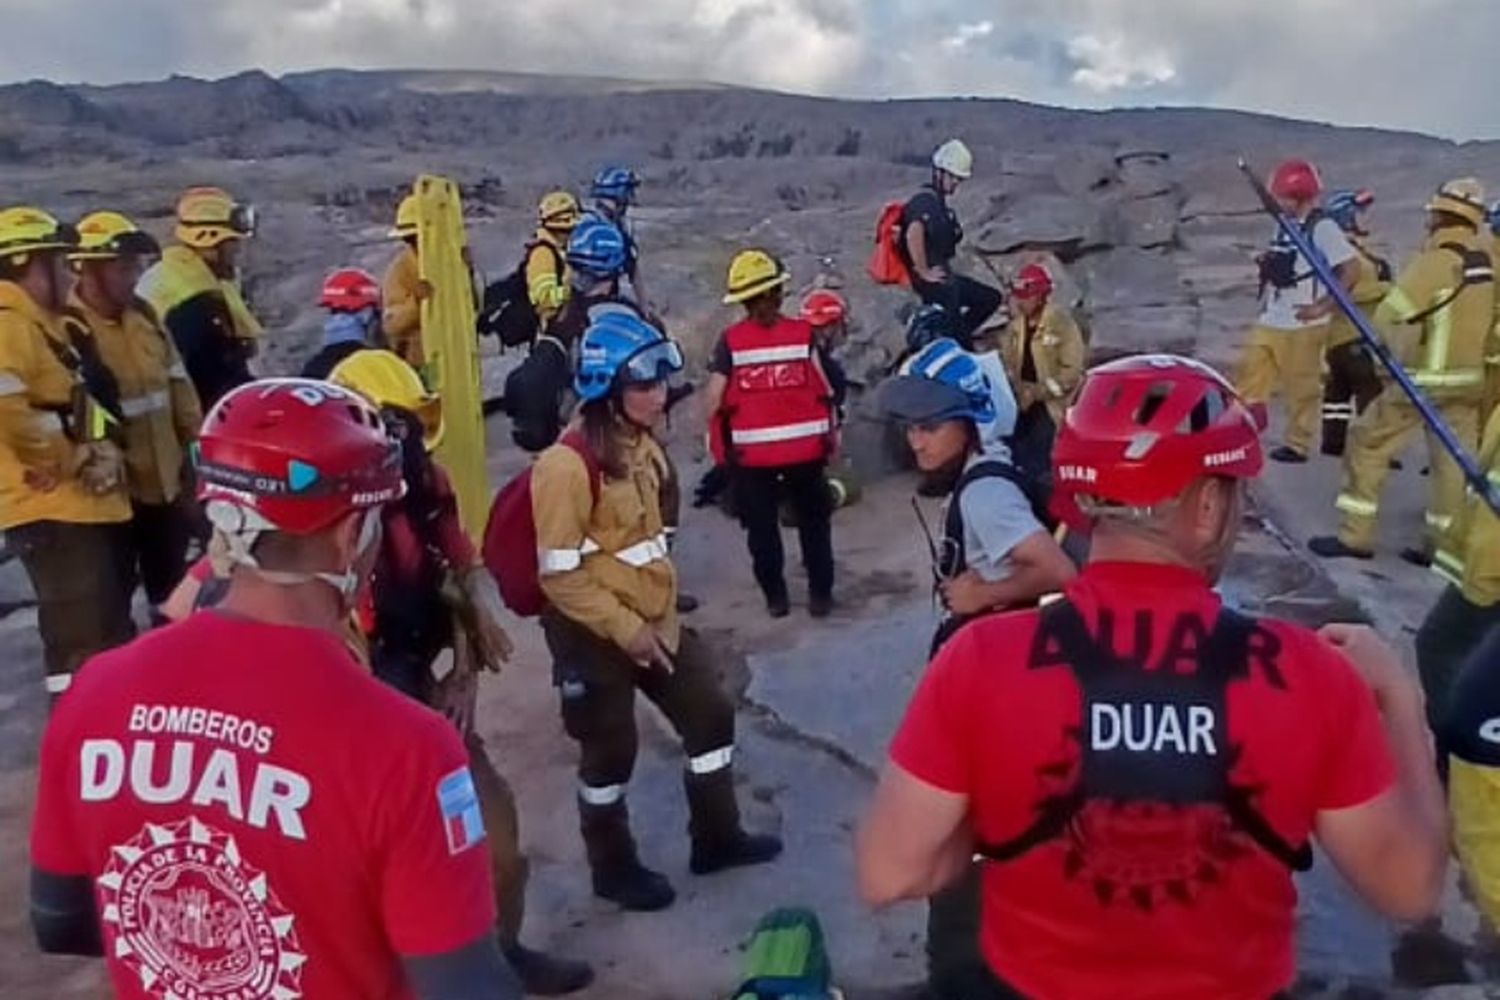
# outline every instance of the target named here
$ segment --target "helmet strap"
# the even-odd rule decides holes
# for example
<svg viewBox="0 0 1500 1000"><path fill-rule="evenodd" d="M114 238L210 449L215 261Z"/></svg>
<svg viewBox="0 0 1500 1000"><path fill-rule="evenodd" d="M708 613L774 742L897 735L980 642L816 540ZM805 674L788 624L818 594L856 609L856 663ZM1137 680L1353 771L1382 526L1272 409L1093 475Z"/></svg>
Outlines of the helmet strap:
<svg viewBox="0 0 1500 1000"><path fill-rule="evenodd" d="M210 557L216 576L225 577L236 567L245 568L269 584L290 587L317 581L333 587L345 608L351 607L363 581L355 568L379 537L380 508L369 508L363 511L355 551L347 566L340 572L296 572L269 570L261 566L253 551L261 536L270 530L262 519L236 505L211 500L207 514L216 529L210 547Z"/></svg>

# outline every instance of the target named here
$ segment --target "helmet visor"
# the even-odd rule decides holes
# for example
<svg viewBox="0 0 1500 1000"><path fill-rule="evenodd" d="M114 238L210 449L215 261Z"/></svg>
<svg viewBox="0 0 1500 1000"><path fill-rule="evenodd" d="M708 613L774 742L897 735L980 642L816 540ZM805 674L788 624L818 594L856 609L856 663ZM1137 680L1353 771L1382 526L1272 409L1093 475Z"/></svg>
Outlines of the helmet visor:
<svg viewBox="0 0 1500 1000"><path fill-rule="evenodd" d="M248 204L236 204L231 210L228 222L229 228L242 237L249 238L254 236L257 232L259 220L258 212L254 205Z"/></svg>
<svg viewBox="0 0 1500 1000"><path fill-rule="evenodd" d="M673 341L664 339L645 346L630 357L622 367L619 377L622 383L628 385L661 382L684 367L684 360L679 346Z"/></svg>

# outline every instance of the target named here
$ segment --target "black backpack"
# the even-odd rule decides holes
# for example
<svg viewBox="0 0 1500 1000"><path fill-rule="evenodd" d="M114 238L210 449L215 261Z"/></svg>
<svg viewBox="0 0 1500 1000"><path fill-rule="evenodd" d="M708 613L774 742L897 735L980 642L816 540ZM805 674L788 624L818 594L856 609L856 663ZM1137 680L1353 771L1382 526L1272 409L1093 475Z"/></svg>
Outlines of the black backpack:
<svg viewBox="0 0 1500 1000"><path fill-rule="evenodd" d="M994 459L977 462L964 472L955 487L947 509L944 527L945 545L944 559L953 561L953 566L938 567L947 579L956 576L968 568L961 504L961 497L965 489L976 481L989 478L1001 478L1015 484L1026 498L1039 524L1045 526L1048 522L1046 485L1009 462Z"/></svg>
<svg viewBox="0 0 1500 1000"><path fill-rule="evenodd" d="M535 340L526 359L508 375L504 388L504 409L512 421L512 440L522 449L535 455L554 444L563 429L562 407L565 394L571 383L571 368L568 350L554 337L543 335Z"/></svg>
<svg viewBox="0 0 1500 1000"><path fill-rule="evenodd" d="M1261 284L1279 290L1291 289L1315 273L1312 269L1298 274L1296 268L1300 251L1289 241L1283 241L1279 238L1282 234L1278 231L1278 240L1258 258L1258 264ZM1314 209L1302 223L1302 228L1309 241L1313 240L1316 227L1326 216L1322 210Z"/></svg>
<svg viewBox="0 0 1500 1000"><path fill-rule="evenodd" d="M480 336L496 336L504 347L515 347L531 343L540 331L540 319L530 299L526 270L532 253L538 247L544 248L553 255L555 272L560 282L565 277L565 261L562 250L550 243L537 241L529 244L519 264L512 273L486 287L477 320L477 331Z"/></svg>

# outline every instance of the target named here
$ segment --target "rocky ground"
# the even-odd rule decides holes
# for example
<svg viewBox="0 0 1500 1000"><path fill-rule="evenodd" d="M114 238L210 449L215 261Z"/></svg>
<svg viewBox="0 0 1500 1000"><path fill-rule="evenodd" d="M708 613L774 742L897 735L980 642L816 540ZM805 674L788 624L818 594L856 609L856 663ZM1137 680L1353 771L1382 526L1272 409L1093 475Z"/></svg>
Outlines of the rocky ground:
<svg viewBox="0 0 1500 1000"><path fill-rule="evenodd" d="M739 91L654 91L600 82L387 74L318 74L277 81L261 76L100 89L33 84L0 89L0 156L8 179L0 200L37 202L69 216L103 206L133 212L164 233L174 192L189 183L221 183L262 206L266 222L246 267L252 298L271 331L262 364L267 373L291 370L316 344L315 290L326 270L352 261L378 270L391 252L382 235L401 190L419 170L447 173L465 184L476 259L494 278L514 265L537 195L555 184L581 185L601 161L637 162L647 178L637 221L650 292L697 364L729 316L717 303L722 273L735 248L760 243L786 257L800 286L836 284L853 299L856 322L846 359L856 380L872 386L899 348L901 294L869 285L862 272L877 209L923 182L925 154L949 133L968 137L980 158L977 177L956 200L971 235L963 266L972 273L1006 275L1031 258L1047 261L1089 323L1096 352L1172 349L1228 365L1255 308L1251 256L1269 230L1234 167L1242 152L1264 166L1293 151L1318 157L1331 183L1375 187L1380 242L1398 258L1418 243L1424 196L1447 176L1472 172L1500 186L1500 147L1201 111L1078 113L993 101L851 104ZM693 623L721 646L724 675L741 700L742 776L751 822L782 831L789 851L775 868L699 881L688 876L677 754L666 727L646 714L642 763L633 792L645 853L677 880L683 898L665 915L621 917L589 897L571 805L573 748L560 731L537 629L517 624L521 656L484 694L486 739L517 790L534 871L530 939L592 958L602 969L596 997L700 1000L730 987L740 942L764 910L787 903L809 903L827 920L836 965L853 999L902 997L921 976L920 909L870 916L854 897L849 838L921 660L932 622L923 548L902 476L875 479L887 466L880 427L856 399L848 450L873 481L862 503L837 515L842 608L830 622L766 620L735 527L717 514L693 512L679 547L686 585L705 601ZM1241 605L1314 623L1362 614L1405 645L1438 591L1436 581L1393 556L1419 530L1424 462L1415 451L1393 482L1382 537L1390 550L1374 563L1319 565L1303 554L1304 539L1330 527L1338 470L1329 460L1268 470L1225 590ZM96 996L102 987L95 966L36 957L24 924L25 847L35 750L44 715L34 618L23 579L13 562L0 569L0 951L0 993L19 999ZM1412 977L1445 950L1430 943L1393 959L1394 932L1344 898L1324 864L1304 882L1302 997L1409 997ZM1477 979L1487 978L1475 916L1454 890L1445 925L1449 943ZM492 476L497 483L520 465L501 420L491 421ZM691 471L700 459L691 402L675 430L678 459ZM1487 995L1483 986L1430 995L1456 1000Z"/></svg>

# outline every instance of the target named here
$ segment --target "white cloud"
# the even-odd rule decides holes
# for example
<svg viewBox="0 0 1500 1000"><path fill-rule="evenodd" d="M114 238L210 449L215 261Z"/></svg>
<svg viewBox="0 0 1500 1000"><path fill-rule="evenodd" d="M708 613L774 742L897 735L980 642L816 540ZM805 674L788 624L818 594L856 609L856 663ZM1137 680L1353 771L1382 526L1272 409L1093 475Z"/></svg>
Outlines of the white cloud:
<svg viewBox="0 0 1500 1000"><path fill-rule="evenodd" d="M977 40L985 38L993 34L995 26L993 21L984 20L979 22L960 24L955 32L942 41L942 46L951 51L956 51L964 48Z"/></svg>
<svg viewBox="0 0 1500 1000"><path fill-rule="evenodd" d="M1069 40L1066 50L1069 57L1080 64L1070 78L1073 83L1099 95L1115 91L1139 89L1172 82L1178 74L1170 59L1162 52L1132 51L1124 39L1117 36L1104 39L1088 33Z"/></svg>

